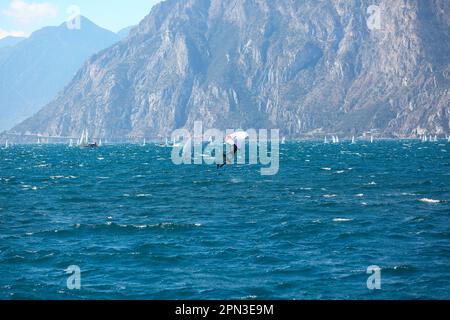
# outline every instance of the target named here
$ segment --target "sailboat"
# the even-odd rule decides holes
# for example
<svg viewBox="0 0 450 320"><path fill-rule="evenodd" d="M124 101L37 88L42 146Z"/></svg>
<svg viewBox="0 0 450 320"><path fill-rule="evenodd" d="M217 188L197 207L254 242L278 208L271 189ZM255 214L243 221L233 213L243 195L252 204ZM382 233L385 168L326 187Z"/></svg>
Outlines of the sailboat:
<svg viewBox="0 0 450 320"><path fill-rule="evenodd" d="M324 139L324 144L328 144L328 141L326 135Z"/></svg>
<svg viewBox="0 0 450 320"><path fill-rule="evenodd" d="M281 143L284 145L286 142L286 138L284 137L283 136Z"/></svg>
<svg viewBox="0 0 450 320"><path fill-rule="evenodd" d="M356 143L355 136L352 137L352 142L350 143L355 144Z"/></svg>
<svg viewBox="0 0 450 320"><path fill-rule="evenodd" d="M339 137L337 135L336 138L336 143L340 143Z"/></svg>
<svg viewBox="0 0 450 320"><path fill-rule="evenodd" d="M85 129L82 133L82 134L79 141L79 146L85 148L98 148L99 146L96 142L92 143L89 142L89 134L87 129Z"/></svg>
<svg viewBox="0 0 450 320"><path fill-rule="evenodd" d="M73 140L71 139L70 138L69 147L73 147Z"/></svg>
<svg viewBox="0 0 450 320"><path fill-rule="evenodd" d="M374 141L373 135L371 135L370 142L373 143Z"/></svg>
<svg viewBox="0 0 450 320"><path fill-rule="evenodd" d="M40 145L41 143L40 138L38 136L37 144Z"/></svg>
<svg viewBox="0 0 450 320"><path fill-rule="evenodd" d="M6 140L5 145L5 149L7 149L9 147L8 140Z"/></svg>
<svg viewBox="0 0 450 320"><path fill-rule="evenodd" d="M145 147L146 145L146 139L144 138L142 146Z"/></svg>

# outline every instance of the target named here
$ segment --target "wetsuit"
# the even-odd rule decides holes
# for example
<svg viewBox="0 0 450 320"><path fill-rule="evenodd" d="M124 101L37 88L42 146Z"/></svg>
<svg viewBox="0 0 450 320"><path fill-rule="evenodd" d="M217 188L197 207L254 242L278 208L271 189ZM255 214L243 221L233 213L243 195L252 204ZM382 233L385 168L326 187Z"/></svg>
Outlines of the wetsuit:
<svg viewBox="0 0 450 320"><path fill-rule="evenodd" d="M227 156L225 153L223 156L223 164L217 164L217 167L218 169L224 167L227 163ZM238 148L235 143L233 146L233 158L236 153L238 149Z"/></svg>

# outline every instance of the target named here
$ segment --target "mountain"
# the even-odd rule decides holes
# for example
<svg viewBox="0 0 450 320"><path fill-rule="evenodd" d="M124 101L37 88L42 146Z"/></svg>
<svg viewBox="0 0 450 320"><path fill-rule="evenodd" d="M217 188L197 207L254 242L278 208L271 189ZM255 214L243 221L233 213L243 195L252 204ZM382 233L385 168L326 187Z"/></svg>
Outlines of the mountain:
<svg viewBox="0 0 450 320"><path fill-rule="evenodd" d="M205 127L225 128L279 128L283 135L294 137L307 134L337 133L342 134L358 134L370 130L389 136L409 136L424 133L449 134L450 68L450 2L446 0L380 0L374 9L370 0L167 0L155 6L129 37L90 59L57 98L31 118L14 128L14 132L46 133L51 135L78 136L85 127L96 137L118 137L135 136L158 137L167 136L175 128L192 127L195 120L202 120Z"/></svg>
<svg viewBox="0 0 450 320"><path fill-rule="evenodd" d="M99 27L86 18L80 17L80 29L68 29L66 23L56 27L47 27L35 32L28 38L21 41L6 52L0 51L0 131L10 128L36 113L39 109L56 97L57 93L67 85L84 62L92 55L118 41L118 36L112 32Z"/></svg>
<svg viewBox="0 0 450 320"><path fill-rule="evenodd" d="M118 31L117 34L118 35L120 39L124 39L124 38L128 37L129 34L132 29L136 27L137 26L130 26L125 28L124 28Z"/></svg>
<svg viewBox="0 0 450 320"><path fill-rule="evenodd" d="M21 37L17 37L9 36L4 38L0 39L0 64L10 55L13 50L13 47L20 42L26 38Z"/></svg>
<svg viewBox="0 0 450 320"><path fill-rule="evenodd" d="M16 46L15 45L27 38L22 37L18 37L8 36L7 37L0 39L0 48Z"/></svg>

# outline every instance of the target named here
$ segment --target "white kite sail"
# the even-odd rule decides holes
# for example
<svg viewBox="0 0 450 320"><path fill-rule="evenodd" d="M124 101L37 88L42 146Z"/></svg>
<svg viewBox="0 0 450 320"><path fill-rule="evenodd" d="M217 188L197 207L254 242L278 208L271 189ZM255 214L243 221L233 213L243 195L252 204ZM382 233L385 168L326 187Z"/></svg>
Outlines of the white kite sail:
<svg viewBox="0 0 450 320"><path fill-rule="evenodd" d="M245 148L246 139L250 136L249 135L247 132L243 131L238 131L240 132L236 132L225 137L225 143L231 145L236 145L238 149L242 149Z"/></svg>

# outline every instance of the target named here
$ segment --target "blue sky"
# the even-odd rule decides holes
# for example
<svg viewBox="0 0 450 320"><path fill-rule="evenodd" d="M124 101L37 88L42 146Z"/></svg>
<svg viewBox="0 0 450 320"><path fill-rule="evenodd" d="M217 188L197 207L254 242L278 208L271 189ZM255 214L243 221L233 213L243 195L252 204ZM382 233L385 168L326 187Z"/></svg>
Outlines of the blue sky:
<svg viewBox="0 0 450 320"><path fill-rule="evenodd" d="M98 25L115 32L125 27L136 24L149 13L153 5L162 0L0 0L0 38L10 35L21 36L29 36L32 32L45 26L50 26L59 25L70 17L73 13L78 11Z"/></svg>

